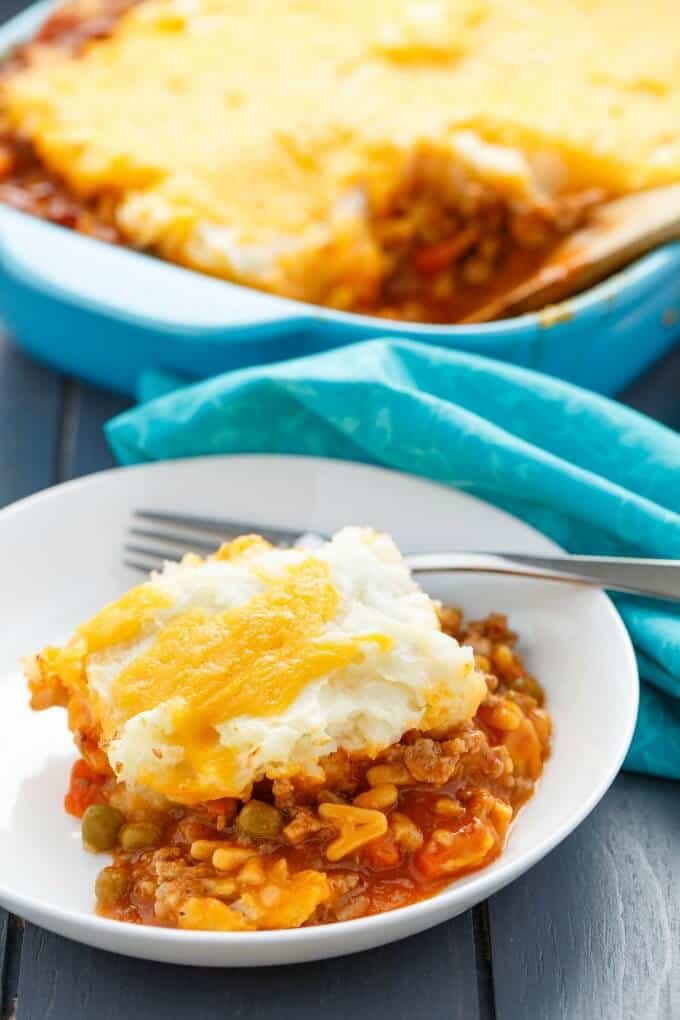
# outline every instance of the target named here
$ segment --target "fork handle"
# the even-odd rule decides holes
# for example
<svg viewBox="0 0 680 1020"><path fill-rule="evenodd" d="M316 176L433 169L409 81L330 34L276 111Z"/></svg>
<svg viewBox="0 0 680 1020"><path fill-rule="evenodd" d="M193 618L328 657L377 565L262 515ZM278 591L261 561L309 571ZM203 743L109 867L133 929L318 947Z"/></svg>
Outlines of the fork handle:
<svg viewBox="0 0 680 1020"><path fill-rule="evenodd" d="M680 560L584 556L546 557L521 554L481 554L451 553L447 554L420 554L406 557L409 566L414 573L459 571L504 574L583 584L615 591L680 602Z"/></svg>

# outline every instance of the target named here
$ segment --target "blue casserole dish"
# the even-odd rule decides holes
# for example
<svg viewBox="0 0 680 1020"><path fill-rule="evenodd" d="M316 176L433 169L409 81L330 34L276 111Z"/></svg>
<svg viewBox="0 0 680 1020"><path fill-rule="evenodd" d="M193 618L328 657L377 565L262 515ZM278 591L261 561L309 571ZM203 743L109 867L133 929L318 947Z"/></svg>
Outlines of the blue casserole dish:
<svg viewBox="0 0 680 1020"><path fill-rule="evenodd" d="M400 336L483 354L538 369L606 394L616 393L658 357L680 334L680 243L660 248L586 293L541 313L474 326L432 325L396 322L307 305L208 277L129 250L112 246L0 206L0 315L15 340L30 352L62 371L131 395L142 372L150 367L196 378L243 366L280 360L355 342L370 336ZM53 3L49 1L36 4L0 29L0 54L34 33Z"/></svg>

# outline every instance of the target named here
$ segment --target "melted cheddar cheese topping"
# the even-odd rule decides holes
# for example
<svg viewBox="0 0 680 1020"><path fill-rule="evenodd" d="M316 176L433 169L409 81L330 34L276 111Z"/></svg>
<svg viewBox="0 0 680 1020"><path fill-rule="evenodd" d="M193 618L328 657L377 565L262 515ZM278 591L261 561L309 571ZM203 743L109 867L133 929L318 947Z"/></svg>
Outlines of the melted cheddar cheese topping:
<svg viewBox="0 0 680 1020"><path fill-rule="evenodd" d="M238 716L263 717L282 713L309 683L360 658L364 641L374 641L385 649L392 645L388 636L368 634L348 641L320 639L321 629L337 614L338 596L325 563L311 557L272 581L264 591L240 607L213 614L195 608L174 618L159 632L150 648L120 672L112 685L113 703L124 720L174 700L172 742L183 748L183 761L167 770L145 771L141 777L145 784L176 800L186 802L219 797L234 784L234 755L232 749L221 747L216 727ZM240 550L228 550L230 559Z"/></svg>
<svg viewBox="0 0 680 1020"><path fill-rule="evenodd" d="M138 638L152 625L157 611L172 606L172 598L149 582L131 589L119 599L109 604L85 623L78 627L70 641L63 646L47 646L39 655L44 667L70 691L84 690L87 684L86 665L88 657L120 644L126 644Z"/></svg>
<svg viewBox="0 0 680 1020"><path fill-rule="evenodd" d="M472 653L442 632L432 601L416 586L392 540L367 529L347 528L315 550L277 549L257 536L246 536L224 546L212 557L186 556L181 564L169 564L148 583L135 588L80 626L66 645L45 648L28 669L35 707L66 703L77 742L94 748L122 781L141 785L176 802L187 804L245 794L256 780L299 774L321 777L319 760L339 748L373 757L409 729L453 725L473 716L487 688L474 667Z"/></svg>
<svg viewBox="0 0 680 1020"><path fill-rule="evenodd" d="M75 641L83 640L86 654L93 654L113 645L130 641L138 637L153 620L157 610L171 607L172 601L167 594L150 583L133 588L116 601L108 605L88 621L76 630Z"/></svg>
<svg viewBox="0 0 680 1020"><path fill-rule="evenodd" d="M31 139L43 161L81 196L107 195L119 227L130 241L187 265L296 296L343 304L342 294L333 292L333 277L356 289L356 279L376 277L380 255L365 228L367 210L381 208L415 159L443 158L520 201L536 200L536 186L553 190L597 186L613 193L678 180L680 172L680 7L675 0L648 0L643 9L635 0L208 0L145 0L122 17L109 38L93 41L75 57L50 48L25 71L11 75L2 88L2 106L8 126Z"/></svg>

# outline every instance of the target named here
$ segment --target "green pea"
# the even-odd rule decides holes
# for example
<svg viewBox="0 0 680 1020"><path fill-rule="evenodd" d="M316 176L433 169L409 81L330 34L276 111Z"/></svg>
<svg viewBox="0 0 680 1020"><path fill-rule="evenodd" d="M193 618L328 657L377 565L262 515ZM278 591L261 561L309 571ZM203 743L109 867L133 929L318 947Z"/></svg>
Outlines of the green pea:
<svg viewBox="0 0 680 1020"><path fill-rule="evenodd" d="M95 888L97 903L102 906L112 906L119 902L126 894L130 886L130 879L128 873L123 869L115 867L106 867L101 871L96 879Z"/></svg>
<svg viewBox="0 0 680 1020"><path fill-rule="evenodd" d="M81 828L82 840L87 849L95 851L106 851L115 848L118 833L124 822L124 816L116 809L104 804L94 804L89 806L82 817Z"/></svg>
<svg viewBox="0 0 680 1020"><path fill-rule="evenodd" d="M134 822L123 825L118 835L118 841L122 849L128 851L135 851L160 844L162 830L156 824L148 822Z"/></svg>
<svg viewBox="0 0 680 1020"><path fill-rule="evenodd" d="M281 814L273 805L257 800L252 800L244 805L237 818L237 827L244 834L255 839L275 839L281 831L283 823Z"/></svg>

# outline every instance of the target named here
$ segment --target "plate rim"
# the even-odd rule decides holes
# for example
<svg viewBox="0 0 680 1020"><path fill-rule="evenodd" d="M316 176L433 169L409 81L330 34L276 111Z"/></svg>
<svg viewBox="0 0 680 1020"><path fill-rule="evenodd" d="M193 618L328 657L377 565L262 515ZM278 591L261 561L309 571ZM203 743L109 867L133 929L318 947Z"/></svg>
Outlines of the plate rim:
<svg viewBox="0 0 680 1020"><path fill-rule="evenodd" d="M307 959L318 959L355 951L337 944L352 940L354 933L367 936L371 945L386 944L404 936L395 932L401 919L410 919L410 931L417 931L455 916L455 898L462 887L475 903L494 894L528 870L565 839L595 808L618 774L632 739L638 714L640 680L632 641L615 605L604 591L595 592L609 616L628 664L626 689L630 695L627 726L619 732L617 756L613 757L604 776L584 800L561 824L514 861L504 862L501 855L491 876L485 868L466 876L427 899L386 912L327 925L279 931L237 932L212 932L186 931L117 921L61 907L47 906L39 899L11 892L0 877L0 905L50 930L90 945L102 946L113 941L125 943L114 951L139 958L162 959L153 949L174 946L228 948L309 947L313 942L330 950L312 954ZM0 531L5 520L30 506L49 501L60 493L98 484L122 473L168 471L179 465L242 461L311 462L323 470L348 469L371 475L378 473L443 489L454 495L492 508L494 512L521 524L548 549L564 551L535 527L489 502L447 483L387 467L357 461L296 454L241 453L179 458L116 467L65 481L19 499L0 510ZM370 942L371 933L384 927L384 936L379 943ZM243 961L222 960L216 966L243 966ZM188 965L212 965L207 961L174 961Z"/></svg>

